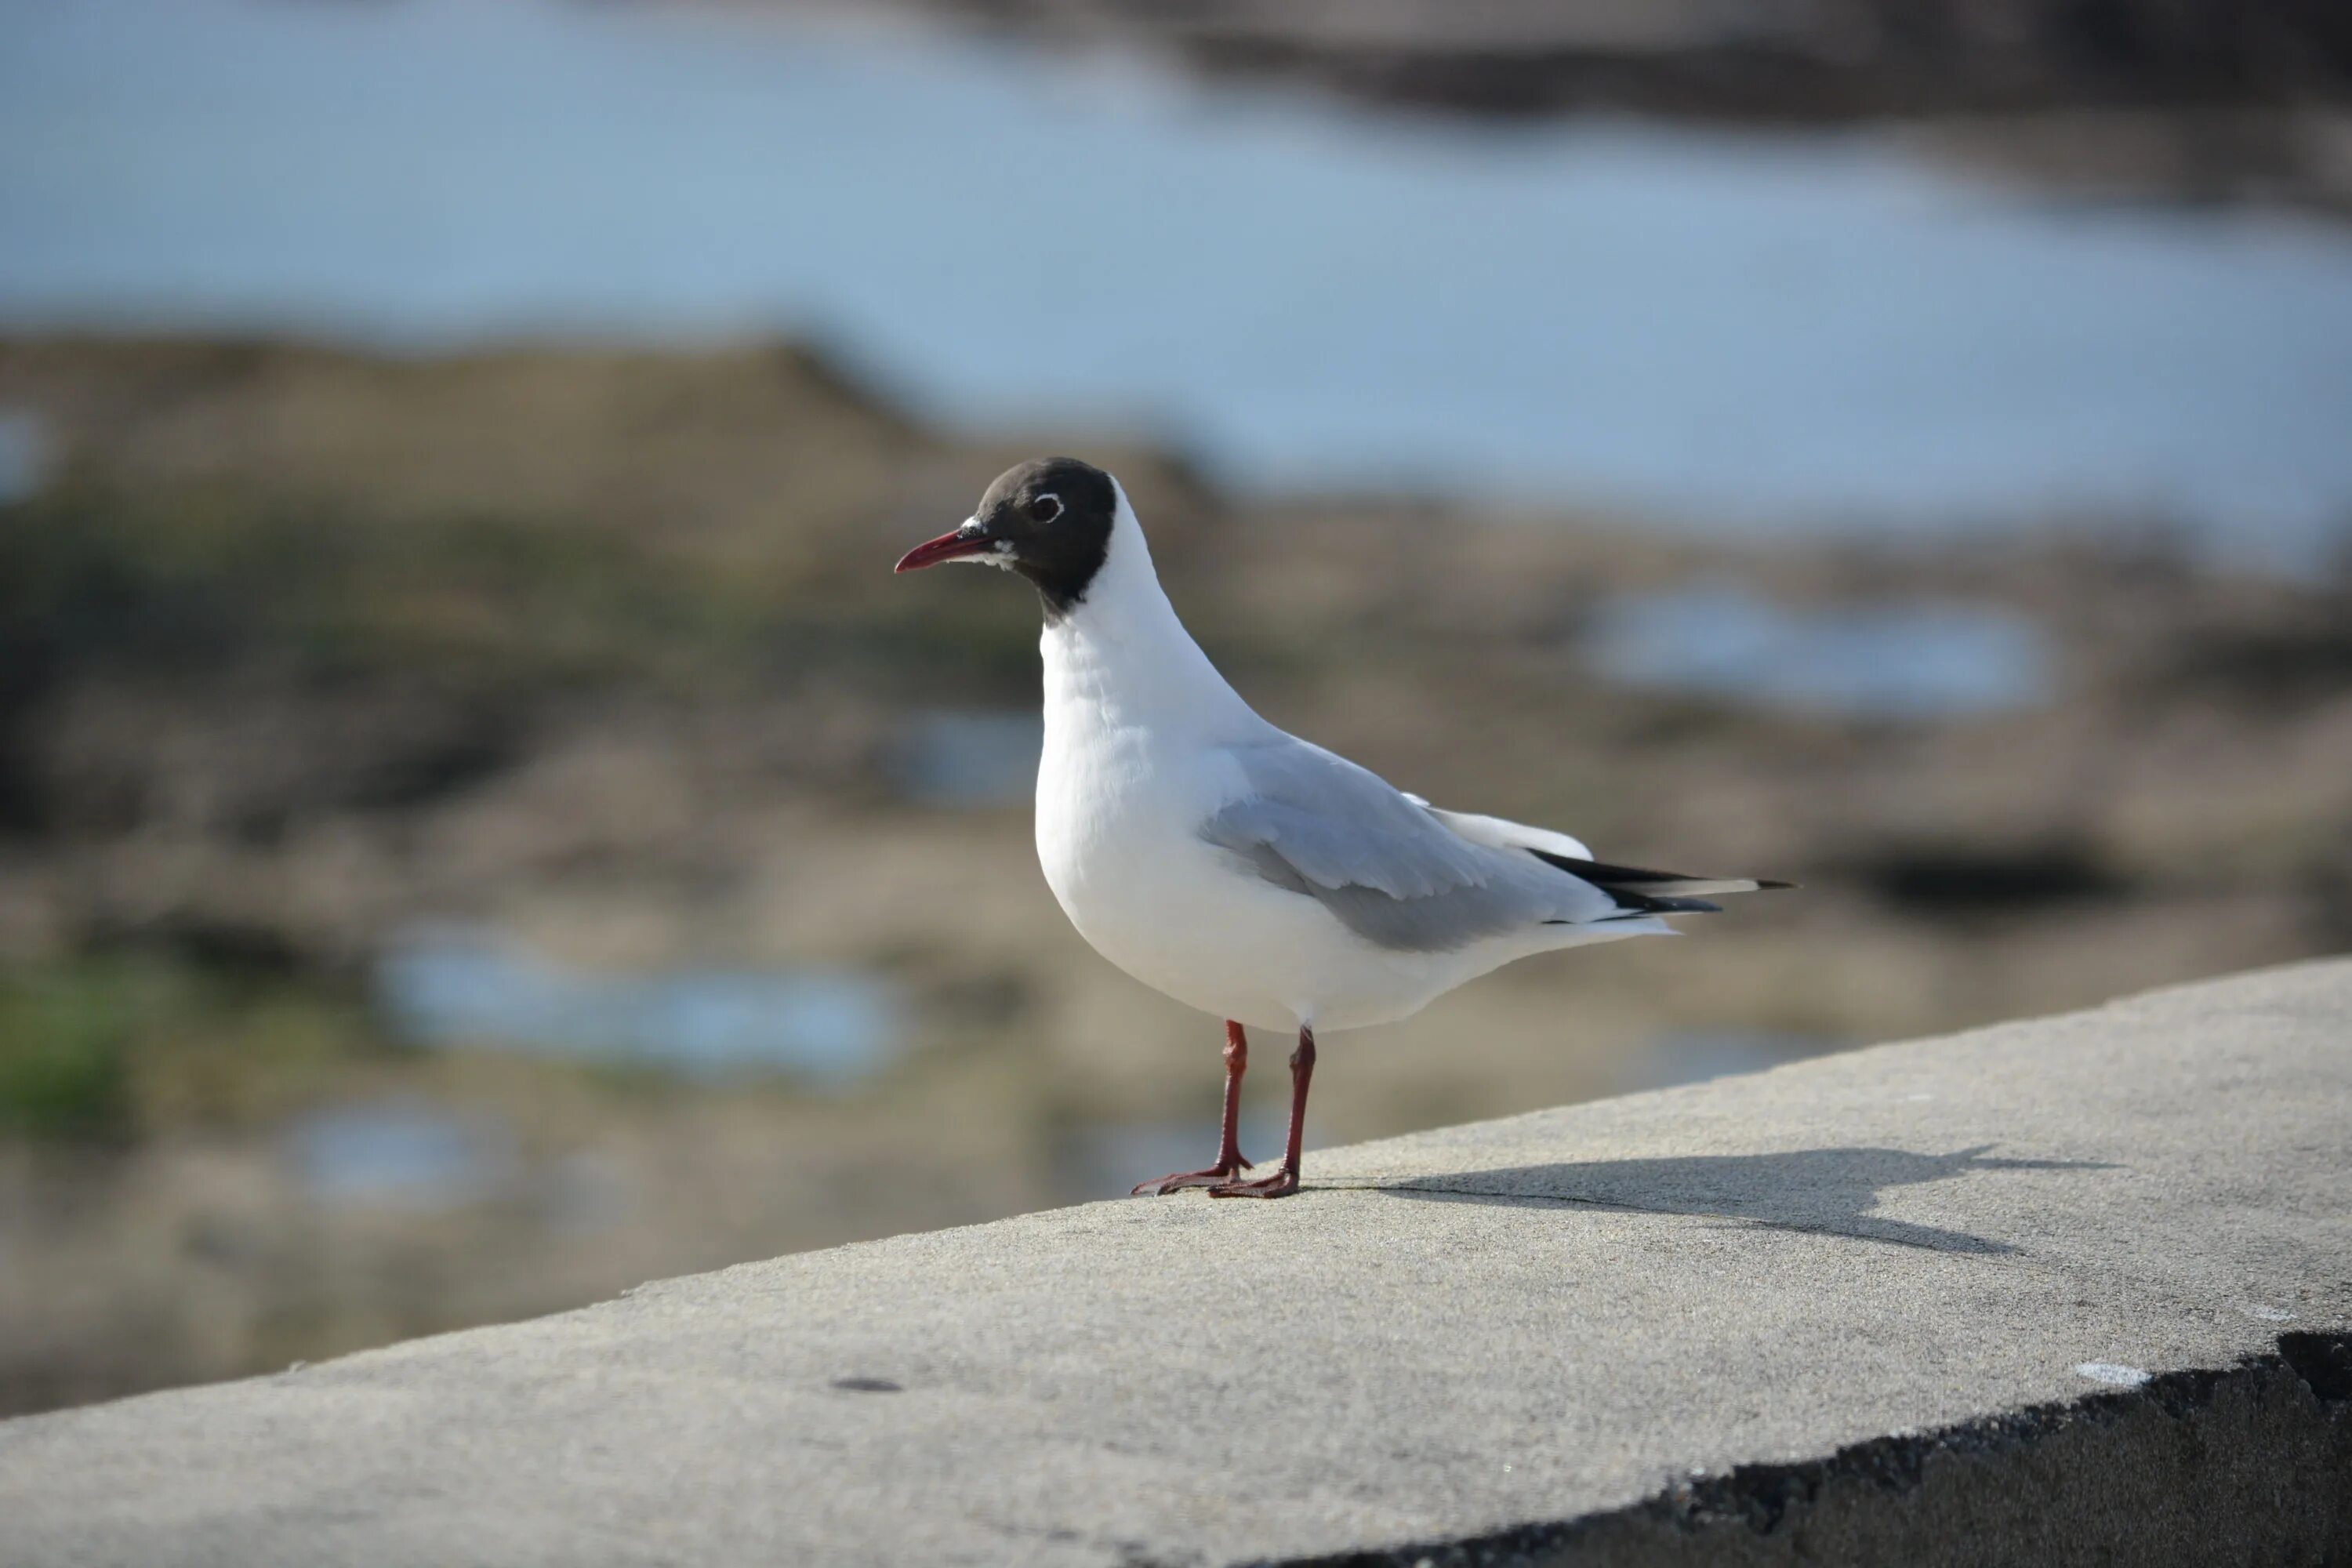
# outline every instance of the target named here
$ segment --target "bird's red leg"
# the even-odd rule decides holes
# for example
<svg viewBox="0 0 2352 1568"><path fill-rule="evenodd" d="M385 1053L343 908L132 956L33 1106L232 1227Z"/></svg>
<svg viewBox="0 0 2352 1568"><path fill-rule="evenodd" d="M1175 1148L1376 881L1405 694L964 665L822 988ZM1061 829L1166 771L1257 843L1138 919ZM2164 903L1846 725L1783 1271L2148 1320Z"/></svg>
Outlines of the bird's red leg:
<svg viewBox="0 0 2352 1568"><path fill-rule="evenodd" d="M1229 1181L1252 1165L1240 1152L1237 1142L1237 1124L1241 1082L1247 1067L1247 1042L1243 1024L1227 1019L1223 1058L1226 1071L1220 1149L1215 1165L1204 1170L1174 1174L1136 1185L1132 1195L1160 1194L1192 1186L1204 1186Z"/></svg>
<svg viewBox="0 0 2352 1568"><path fill-rule="evenodd" d="M1311 1028L1301 1026L1297 1047L1290 1059L1293 1080L1293 1093L1286 1155L1280 1168L1274 1174L1245 1181L1231 1181L1209 1187L1210 1197L1282 1197L1298 1190L1304 1118L1317 1049Z"/></svg>

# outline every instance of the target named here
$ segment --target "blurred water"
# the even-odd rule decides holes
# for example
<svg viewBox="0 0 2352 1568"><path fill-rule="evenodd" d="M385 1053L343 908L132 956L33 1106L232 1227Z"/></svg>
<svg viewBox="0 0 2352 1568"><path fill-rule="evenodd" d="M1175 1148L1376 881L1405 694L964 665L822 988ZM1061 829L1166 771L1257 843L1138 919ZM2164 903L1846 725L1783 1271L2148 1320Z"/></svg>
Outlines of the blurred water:
<svg viewBox="0 0 2352 1568"><path fill-rule="evenodd" d="M2044 636L2025 617L1985 606L1932 601L1851 605L1811 613L1785 609L1734 584L1712 584L1617 600L1603 606L1586 636L1586 655L1596 672L1612 680L1645 688L1678 690L1792 710L1885 720L1946 721L2033 707L2053 695L2052 655Z"/></svg>
<svg viewBox="0 0 2352 1568"><path fill-rule="evenodd" d="M284 1149L309 1195L332 1205L429 1211L457 1207L475 1200L512 1173L517 1159L511 1134L502 1122L483 1113L453 1114L419 1099L404 1097L376 1103L334 1107L309 1112L292 1121L283 1135Z"/></svg>
<svg viewBox="0 0 2352 1568"><path fill-rule="evenodd" d="M1140 426L1183 443L1228 479L1264 488L1407 485L1480 498L1612 502L1727 528L1954 527L2046 509L2139 509L2200 524L2208 542L2262 562L2305 560L2352 516L2352 230L2280 215L2069 209L1948 182L1867 134L1736 137L1587 122L1506 129L1375 116L1305 97L1192 87L1124 65L915 36L833 37L718 8L476 0L345 5L242 0L0 0L0 322L286 327L415 344L533 331L654 337L787 330L831 340L924 412L970 427Z"/></svg>
<svg viewBox="0 0 2352 1568"><path fill-rule="evenodd" d="M462 926L428 926L406 931L387 948L374 970L378 999L396 1032L421 1044L499 1047L582 1060L648 1067L708 1082L758 1072L783 1073L820 1089L844 1090L884 1069L898 1057L902 1042L897 998L880 980L854 972L810 969L782 972L702 970L639 973L590 973L554 965L492 932Z"/></svg>

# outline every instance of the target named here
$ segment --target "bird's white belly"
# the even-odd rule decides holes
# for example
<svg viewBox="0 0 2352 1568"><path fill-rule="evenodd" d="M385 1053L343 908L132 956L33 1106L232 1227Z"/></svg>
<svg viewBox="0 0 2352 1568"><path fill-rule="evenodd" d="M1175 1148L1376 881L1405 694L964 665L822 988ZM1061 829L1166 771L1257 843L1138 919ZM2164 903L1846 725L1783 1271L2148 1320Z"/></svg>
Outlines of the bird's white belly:
<svg viewBox="0 0 2352 1568"><path fill-rule="evenodd" d="M1045 878L1068 918L1093 947L1130 975L1192 1006L1258 1027L1286 1030L1307 1022L1329 1031L1400 1019L1499 957L1480 963L1466 954L1408 953L1381 949L1346 930L1316 899L1267 883L1198 835L1197 827L1215 807L1223 780L1185 773L1181 763L1147 755L1142 741L1096 740L1080 753L1056 747L1050 736L1038 786L1037 844Z"/></svg>

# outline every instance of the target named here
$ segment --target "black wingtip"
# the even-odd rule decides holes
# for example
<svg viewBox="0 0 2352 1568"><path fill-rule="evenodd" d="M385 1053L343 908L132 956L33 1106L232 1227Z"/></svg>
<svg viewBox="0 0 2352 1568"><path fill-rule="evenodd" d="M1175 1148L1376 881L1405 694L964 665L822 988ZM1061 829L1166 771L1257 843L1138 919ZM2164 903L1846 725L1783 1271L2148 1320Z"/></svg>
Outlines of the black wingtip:
<svg viewBox="0 0 2352 1568"><path fill-rule="evenodd" d="M1671 895L1676 885L1691 885L1711 892L1794 889L1798 884L1781 880L1695 877L1686 874L1622 866L1575 858L1528 846L1526 851L1541 861L1599 887L1612 897L1621 910L1638 914L1667 912L1719 912L1721 906L1700 898Z"/></svg>
<svg viewBox="0 0 2352 1568"><path fill-rule="evenodd" d="M1791 890L1800 889L1801 885L1792 881L1766 879L1758 879L1757 884L1758 890Z"/></svg>

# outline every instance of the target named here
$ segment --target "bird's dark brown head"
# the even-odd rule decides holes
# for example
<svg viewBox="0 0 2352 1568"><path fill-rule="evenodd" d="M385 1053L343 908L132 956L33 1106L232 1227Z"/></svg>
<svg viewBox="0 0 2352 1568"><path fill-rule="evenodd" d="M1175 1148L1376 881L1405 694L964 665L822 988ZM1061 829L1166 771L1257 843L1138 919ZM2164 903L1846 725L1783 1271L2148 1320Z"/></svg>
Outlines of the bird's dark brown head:
<svg viewBox="0 0 2352 1568"><path fill-rule="evenodd" d="M1046 457L1008 469L988 487L972 516L957 530L916 547L898 561L895 570L902 573L952 560L972 560L1017 572L1037 587L1049 619L1058 619L1080 602L1107 557L1119 498L1110 475L1076 458Z"/></svg>

